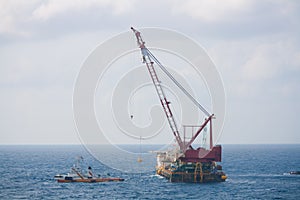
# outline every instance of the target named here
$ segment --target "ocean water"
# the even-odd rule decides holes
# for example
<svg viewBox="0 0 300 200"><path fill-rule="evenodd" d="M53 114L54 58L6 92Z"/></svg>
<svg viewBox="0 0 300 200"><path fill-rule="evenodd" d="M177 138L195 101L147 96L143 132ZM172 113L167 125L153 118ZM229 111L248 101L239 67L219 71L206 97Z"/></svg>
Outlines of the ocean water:
<svg viewBox="0 0 300 200"><path fill-rule="evenodd" d="M81 145L54 145L42 146L0 146L0 172L1 176L0 187L0 199L285 199L300 199L300 175L290 175L286 172L293 171L300 171L300 145L223 145L223 171L227 174L228 178L226 182L205 184L181 183L171 183L164 179L154 174L155 159L151 159L149 170L142 173L128 173L112 169L101 163L92 156ZM125 178L125 182L91 183L57 183L52 177L59 173L67 173L78 155L84 156L85 162L93 167L95 172L104 175L109 173L113 176ZM132 146L129 148L138 149L138 146ZM129 163L120 162L120 165ZM111 159L116 158L112 155Z"/></svg>

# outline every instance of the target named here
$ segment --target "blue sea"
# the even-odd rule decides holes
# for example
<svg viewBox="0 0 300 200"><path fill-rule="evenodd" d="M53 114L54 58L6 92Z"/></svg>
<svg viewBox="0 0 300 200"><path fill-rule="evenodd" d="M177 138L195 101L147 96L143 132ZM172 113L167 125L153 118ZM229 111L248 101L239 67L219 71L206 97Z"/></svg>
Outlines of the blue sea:
<svg viewBox="0 0 300 200"><path fill-rule="evenodd" d="M88 152L83 146L77 145L38 145L34 146L26 145L4 145L0 147L0 172L1 176L0 187L0 199L285 199L300 199L300 175L289 175L288 171L300 171L300 145L223 145L223 171L227 174L228 178L226 182L205 184L181 183L170 183L165 179L155 175L155 154L149 165L149 170L142 173L128 173L112 169L98 161L92 156ZM52 177L59 173L67 173L74 163L78 155L84 156L85 162L93 167L95 172L103 175L108 173L112 176L125 178L125 182L91 183L57 183ZM138 146L129 146L134 149L138 149ZM117 159L116 154L110 159ZM125 164L129 164L120 161L120 165Z"/></svg>

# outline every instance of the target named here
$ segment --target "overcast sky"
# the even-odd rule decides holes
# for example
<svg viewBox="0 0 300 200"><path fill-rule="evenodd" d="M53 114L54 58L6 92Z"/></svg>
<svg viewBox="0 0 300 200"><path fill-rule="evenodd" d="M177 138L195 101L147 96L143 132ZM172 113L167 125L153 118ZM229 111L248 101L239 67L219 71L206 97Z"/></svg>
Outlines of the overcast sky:
<svg viewBox="0 0 300 200"><path fill-rule="evenodd" d="M69 0L28 0L24 1L12 0L1 0L0 6L0 144L80 144L73 119L72 102L73 87L82 64L92 50L109 38L121 32L126 31L132 26L139 28L146 27L160 27L178 31L192 38L204 47L216 65L223 79L227 98L226 119L220 143L300 143L299 129L300 93L300 1L272 0L268 1L254 0L249 1L237 0L216 1L212 0L163 1L153 0L149 1Z"/></svg>

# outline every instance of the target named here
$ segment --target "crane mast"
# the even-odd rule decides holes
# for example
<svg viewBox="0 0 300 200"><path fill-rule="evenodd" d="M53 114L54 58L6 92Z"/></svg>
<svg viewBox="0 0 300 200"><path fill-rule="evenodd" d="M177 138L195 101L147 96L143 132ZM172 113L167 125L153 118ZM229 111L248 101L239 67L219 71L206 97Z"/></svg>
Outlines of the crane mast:
<svg viewBox="0 0 300 200"><path fill-rule="evenodd" d="M145 46L145 43L142 38L140 32L139 32L132 27L131 28L135 34L139 48L141 49L142 57L143 61L146 65L159 98L164 111L171 129L181 150L184 149L184 146L181 138L172 112L169 105L170 103L167 99L165 95L165 94L154 67L154 63L151 58L151 55L149 51Z"/></svg>
<svg viewBox="0 0 300 200"><path fill-rule="evenodd" d="M141 33L132 27L131 28L134 33L136 37L138 46L141 50L142 56L143 61L146 65L159 98L164 111L168 121L170 127L174 135L182 153L185 153L198 136L208 123L210 123L210 149L214 148L213 147L212 136L212 120L215 114L209 114L209 112L199 103L168 71L157 59L146 47L144 42L141 36ZM169 105L170 103L166 97L160 81L155 70L154 65L154 61L162 70L174 83L200 110L204 113L207 117L204 122L189 141L183 141L178 130L175 120Z"/></svg>

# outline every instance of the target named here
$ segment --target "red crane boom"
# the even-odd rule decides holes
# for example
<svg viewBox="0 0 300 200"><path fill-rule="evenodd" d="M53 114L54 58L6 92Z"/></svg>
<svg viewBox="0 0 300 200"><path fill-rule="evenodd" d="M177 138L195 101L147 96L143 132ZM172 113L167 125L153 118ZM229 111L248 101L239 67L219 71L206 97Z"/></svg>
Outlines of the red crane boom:
<svg viewBox="0 0 300 200"><path fill-rule="evenodd" d="M136 38L137 38L137 42L141 50L143 61L146 65L157 93L164 111L171 129L173 133L180 148L180 149L184 149L183 143L181 138L174 118L171 110L169 106L169 102L166 97L153 65L154 63L151 58L149 52L149 50L145 47L145 43L142 38L139 32L132 27L131 28L135 34Z"/></svg>
<svg viewBox="0 0 300 200"><path fill-rule="evenodd" d="M167 70L155 57L146 47L144 42L141 36L141 33L132 27L131 28L134 33L136 37L138 46L141 50L142 56L143 61L146 65L159 98L164 111L168 121L170 127L174 135L182 153L186 153L189 148L192 150L191 145L199 135L206 125L210 122L210 149L214 148L213 147L212 136L212 120L215 114L210 114L206 111L204 107L200 105L190 93L186 90L183 87ZM190 99L208 118L207 118L197 131L195 135L188 141L182 141L181 137L171 110L169 104L170 103L167 99L164 92L154 67L154 61L166 74Z"/></svg>

